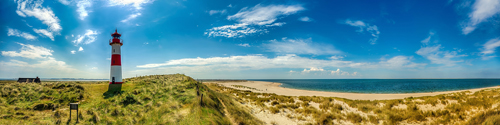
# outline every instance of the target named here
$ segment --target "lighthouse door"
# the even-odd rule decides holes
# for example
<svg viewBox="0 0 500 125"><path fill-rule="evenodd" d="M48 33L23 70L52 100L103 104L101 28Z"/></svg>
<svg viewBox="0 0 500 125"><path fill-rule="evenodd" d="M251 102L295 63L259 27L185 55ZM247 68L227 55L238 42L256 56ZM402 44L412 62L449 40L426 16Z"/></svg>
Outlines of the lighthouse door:
<svg viewBox="0 0 500 125"><path fill-rule="evenodd" d="M112 84L115 84L115 77L112 77Z"/></svg>

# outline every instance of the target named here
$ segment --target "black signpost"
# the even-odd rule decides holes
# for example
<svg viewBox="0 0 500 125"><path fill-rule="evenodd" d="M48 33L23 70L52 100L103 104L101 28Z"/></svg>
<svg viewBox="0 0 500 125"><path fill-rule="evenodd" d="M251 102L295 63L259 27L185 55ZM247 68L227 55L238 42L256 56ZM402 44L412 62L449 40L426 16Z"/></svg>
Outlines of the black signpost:
<svg viewBox="0 0 500 125"><path fill-rule="evenodd" d="M76 110L77 112L77 119L76 123L80 122L78 120L78 103L70 103L70 110L69 121L71 121L71 110Z"/></svg>

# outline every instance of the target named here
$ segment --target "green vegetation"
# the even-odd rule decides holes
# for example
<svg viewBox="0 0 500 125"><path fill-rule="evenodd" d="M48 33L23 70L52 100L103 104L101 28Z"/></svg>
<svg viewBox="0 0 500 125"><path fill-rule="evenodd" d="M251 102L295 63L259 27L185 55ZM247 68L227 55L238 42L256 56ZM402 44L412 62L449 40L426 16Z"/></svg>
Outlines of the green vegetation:
<svg viewBox="0 0 500 125"><path fill-rule="evenodd" d="M500 123L500 111L498 111L500 102L500 89L491 89L483 90L473 93L467 91L426 97L412 97L404 99L388 100L376 100L372 101L366 100L353 100L331 97L303 96L298 97L277 95L270 93L259 93L234 89L217 84L209 84L211 88L231 96L242 103L252 104L268 110L272 113L278 113L285 109L289 110L296 117L288 117L297 120L306 120L305 117L313 117L309 122L313 124L325 124L342 123L338 121L350 122L357 124L379 124L380 121L383 124L470 124L496 124ZM318 107L312 107L313 103Z"/></svg>
<svg viewBox="0 0 500 125"><path fill-rule="evenodd" d="M179 74L171 75L157 75L137 77L126 79L121 92L107 92L108 82L53 82L33 83L17 83L13 81L0 81L0 124L150 124L265 124L250 113L250 109L242 105L251 105L259 107L273 113L280 114L294 120L303 121L308 124L340 124L348 122L358 124L461 124L474 125L478 124L493 125L500 123L500 89L490 89L479 91L474 93L466 92L453 93L426 97L412 97L404 99L390 100L353 100L331 97L305 96L285 96L268 93L260 93L235 89L212 83L202 84L187 76ZM68 103L79 102L79 118L80 123L76 123L76 111L72 111L72 120L69 121L69 108ZM245 86L235 86L233 87L253 89ZM278 121L266 121L274 124Z"/></svg>
<svg viewBox="0 0 500 125"><path fill-rule="evenodd" d="M206 86L197 82L193 79L187 76L179 74L172 75L158 75L138 77L126 79L122 87L122 91L118 93L112 93L106 92L108 84L105 82L44 82L40 84L32 83L0 83L1 94L0 101L0 124L64 124L68 123L75 124L233 124L261 124L261 122L249 114L242 108L231 98L223 94L213 91ZM76 111L72 111L72 120L68 121L69 115L69 102L79 102L79 123L76 123ZM197 86L200 90L197 94ZM200 103L201 96L203 101Z"/></svg>
<svg viewBox="0 0 500 125"><path fill-rule="evenodd" d="M241 85L230 85L237 88L243 88L252 90L261 91L263 91L255 88L254 88Z"/></svg>

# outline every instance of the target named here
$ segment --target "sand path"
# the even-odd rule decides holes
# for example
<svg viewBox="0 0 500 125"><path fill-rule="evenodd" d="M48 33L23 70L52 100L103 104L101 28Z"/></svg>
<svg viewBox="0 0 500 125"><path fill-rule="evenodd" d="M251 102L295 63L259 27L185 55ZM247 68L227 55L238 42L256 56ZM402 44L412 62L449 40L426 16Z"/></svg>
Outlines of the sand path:
<svg viewBox="0 0 500 125"><path fill-rule="evenodd" d="M246 82L225 82L217 83L225 86L237 89L244 90L249 90L253 92L266 93L274 93L279 95L294 96L314 96L333 97L337 97L355 100L382 100L399 99L403 99L408 97L412 97L433 96L443 94L458 92L467 91L475 92L484 89L500 88L500 86L498 86L483 88L463 90L453 91L436 92L424 93L414 93L392 94L376 94L354 93L331 92L317 91L303 90L287 88L280 87L281 83L277 83L260 81L248 81ZM258 90L245 89L246 88L237 88L230 85L241 85L258 89ZM257 91L259 90L263 91Z"/></svg>

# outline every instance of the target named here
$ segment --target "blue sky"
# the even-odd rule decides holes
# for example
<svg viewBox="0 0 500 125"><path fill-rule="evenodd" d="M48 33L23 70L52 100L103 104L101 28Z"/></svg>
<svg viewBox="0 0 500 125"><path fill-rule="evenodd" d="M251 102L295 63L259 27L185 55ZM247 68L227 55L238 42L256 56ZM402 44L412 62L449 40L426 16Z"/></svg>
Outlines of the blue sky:
<svg viewBox="0 0 500 125"><path fill-rule="evenodd" d="M344 78L348 79L367 78L499 78L500 74L500 1L494 0L409 0L387 1L359 0L328 0L256 1L213 0L207 1L185 0L63 0L47 1L25 0L8 0L0 2L0 78L34 77L51 78L109 78L111 47L108 42L116 27L124 40L122 48L122 65L124 78L140 75L182 73L197 78L264 79L286 79L290 78L309 79L327 79Z"/></svg>

